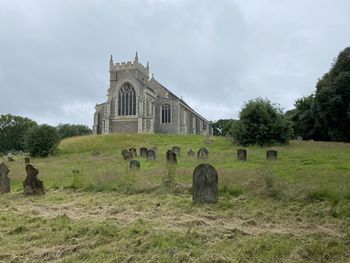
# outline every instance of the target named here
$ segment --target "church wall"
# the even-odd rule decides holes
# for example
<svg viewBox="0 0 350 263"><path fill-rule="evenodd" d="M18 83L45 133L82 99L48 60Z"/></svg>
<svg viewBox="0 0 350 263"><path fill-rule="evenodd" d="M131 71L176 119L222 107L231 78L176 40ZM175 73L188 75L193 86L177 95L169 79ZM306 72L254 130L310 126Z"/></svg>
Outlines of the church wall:
<svg viewBox="0 0 350 263"><path fill-rule="evenodd" d="M138 131L138 123L137 118L133 118L135 119L127 120L112 120L111 127L111 133L137 133Z"/></svg>
<svg viewBox="0 0 350 263"><path fill-rule="evenodd" d="M180 115L179 117L180 110L179 106L180 107L178 102L170 99L164 98L158 98L157 101L155 109L155 126L154 128L156 133L161 133L178 134L179 132L179 128ZM167 103L171 105L171 123L161 123L161 108L163 104L164 104Z"/></svg>

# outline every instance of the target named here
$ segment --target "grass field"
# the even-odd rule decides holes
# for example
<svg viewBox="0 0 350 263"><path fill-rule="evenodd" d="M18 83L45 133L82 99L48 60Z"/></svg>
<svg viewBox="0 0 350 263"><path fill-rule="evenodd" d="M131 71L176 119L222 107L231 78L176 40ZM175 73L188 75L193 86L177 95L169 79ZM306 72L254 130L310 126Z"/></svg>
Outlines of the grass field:
<svg viewBox="0 0 350 263"><path fill-rule="evenodd" d="M24 156L15 156L16 162L7 163L10 170L12 193L0 195L0 262L36 262L51 261L74 262L350 262L350 144L341 143L292 141L289 145L274 147L279 153L278 161L265 161L265 151L270 148L248 147L248 162L236 161L237 146L224 138L213 137L209 143L206 137L167 135L109 135L80 137L63 140L57 155L43 159L32 159L32 164L40 170L39 179L44 180L46 195L26 197L22 193L22 182L25 177ZM191 188L193 169L202 162L187 156L186 152L191 148L196 151L204 145L209 151L208 162L217 169L219 176L219 204L203 205L192 205ZM136 148L157 146L158 150L157 161L149 161L139 158L141 170L135 173L129 171L127 162L122 159L121 150L132 147ZM169 173L165 161L165 151L173 146L180 146L182 151L175 171L170 174L174 181L166 185L163 180ZM99 156L92 156L93 151L100 152Z"/></svg>

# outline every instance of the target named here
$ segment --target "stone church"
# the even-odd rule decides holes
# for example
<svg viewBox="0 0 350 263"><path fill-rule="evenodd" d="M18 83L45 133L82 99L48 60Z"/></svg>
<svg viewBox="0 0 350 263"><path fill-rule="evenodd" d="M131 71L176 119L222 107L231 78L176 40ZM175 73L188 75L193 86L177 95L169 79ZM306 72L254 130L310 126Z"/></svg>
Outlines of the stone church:
<svg viewBox="0 0 350 263"><path fill-rule="evenodd" d="M94 116L93 134L128 133L154 133L189 134L199 134L212 135L212 129L207 120L197 113L185 102L174 94L155 79L153 75L149 78L149 64L143 66L138 60L137 52L133 62L114 63L111 55L109 67L110 77L110 84L107 95L107 101L96 105Z"/></svg>

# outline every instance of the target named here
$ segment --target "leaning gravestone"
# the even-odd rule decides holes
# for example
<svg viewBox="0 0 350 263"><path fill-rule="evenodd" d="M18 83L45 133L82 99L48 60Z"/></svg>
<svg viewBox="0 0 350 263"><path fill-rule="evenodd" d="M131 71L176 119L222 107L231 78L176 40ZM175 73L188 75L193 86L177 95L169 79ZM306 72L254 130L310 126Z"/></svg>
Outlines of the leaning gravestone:
<svg viewBox="0 0 350 263"><path fill-rule="evenodd" d="M143 147L141 147L140 150L140 156L146 158L147 156L147 148Z"/></svg>
<svg viewBox="0 0 350 263"><path fill-rule="evenodd" d="M136 170L140 169L140 164L138 160L131 160L129 166L130 169L132 170Z"/></svg>
<svg viewBox="0 0 350 263"><path fill-rule="evenodd" d="M44 194L44 189L43 182L37 178L39 171L30 164L27 164L25 168L26 170L27 176L24 182L23 181L24 194L28 195L31 194Z"/></svg>
<svg viewBox="0 0 350 263"><path fill-rule="evenodd" d="M158 149L157 147L156 147L151 147L151 151L152 149L157 155Z"/></svg>
<svg viewBox="0 0 350 263"><path fill-rule="evenodd" d="M156 160L156 154L154 150L150 149L147 151L147 160Z"/></svg>
<svg viewBox="0 0 350 263"><path fill-rule="evenodd" d="M172 150L168 150L166 153L166 159L168 164L177 164L177 158L176 153Z"/></svg>
<svg viewBox="0 0 350 263"><path fill-rule="evenodd" d="M131 152L132 158L138 157L137 156L137 152L136 148L132 147L129 149L130 154Z"/></svg>
<svg viewBox="0 0 350 263"><path fill-rule="evenodd" d="M218 175L216 169L212 165L208 164L199 164L195 169L193 173L193 202L198 203L218 203Z"/></svg>
<svg viewBox="0 0 350 263"><path fill-rule="evenodd" d="M266 152L266 159L269 160L277 160L277 153L279 153L275 150L270 150Z"/></svg>
<svg viewBox="0 0 350 263"><path fill-rule="evenodd" d="M124 160L128 160L132 159L132 155L128 150L124 149L123 151L122 149L122 153Z"/></svg>
<svg viewBox="0 0 350 263"><path fill-rule="evenodd" d="M187 152L188 156L194 157L192 156L195 156L195 152L191 149Z"/></svg>
<svg viewBox="0 0 350 263"><path fill-rule="evenodd" d="M30 158L29 157L25 157L24 160L25 164L29 164L30 162Z"/></svg>
<svg viewBox="0 0 350 263"><path fill-rule="evenodd" d="M175 155L180 156L180 154L181 148L177 146L173 146L175 147L172 147L172 150L177 154Z"/></svg>
<svg viewBox="0 0 350 263"><path fill-rule="evenodd" d="M8 176L9 170L5 164L3 163L1 164L0 165L0 193L6 193L10 192L10 178Z"/></svg>
<svg viewBox="0 0 350 263"><path fill-rule="evenodd" d="M242 161L246 161L247 159L247 150L243 149L238 149L237 152L237 160Z"/></svg>
<svg viewBox="0 0 350 263"><path fill-rule="evenodd" d="M199 149L197 153L197 159L205 160L208 159L208 155L209 153L207 149L208 148L203 147Z"/></svg>

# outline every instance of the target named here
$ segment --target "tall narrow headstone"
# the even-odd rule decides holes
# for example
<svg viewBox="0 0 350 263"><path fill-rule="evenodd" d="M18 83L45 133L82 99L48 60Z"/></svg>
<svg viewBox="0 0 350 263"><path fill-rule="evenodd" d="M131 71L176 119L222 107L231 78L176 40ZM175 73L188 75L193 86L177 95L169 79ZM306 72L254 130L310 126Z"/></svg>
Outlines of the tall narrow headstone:
<svg viewBox="0 0 350 263"><path fill-rule="evenodd" d="M203 147L199 149L197 153L197 159L206 160L208 159L208 155L209 153L207 148Z"/></svg>
<svg viewBox="0 0 350 263"><path fill-rule="evenodd" d="M124 160L128 161L128 160L132 159L132 155L128 150L124 149L122 152L122 153Z"/></svg>
<svg viewBox="0 0 350 263"><path fill-rule="evenodd" d="M243 149L238 149L237 152L237 160L242 161L246 161L247 159L247 150Z"/></svg>
<svg viewBox="0 0 350 263"><path fill-rule="evenodd" d="M44 194L44 189L43 182L37 178L38 173L39 175L39 170L35 168L30 164L27 164L25 168L27 175L26 180L23 182L24 194L30 195L28 194Z"/></svg>
<svg viewBox="0 0 350 263"><path fill-rule="evenodd" d="M131 154L132 158L138 157L137 156L137 149L133 147L132 146L129 150L129 151Z"/></svg>
<svg viewBox="0 0 350 263"><path fill-rule="evenodd" d="M147 156L147 148L143 147L141 147L140 150L140 156L146 158Z"/></svg>
<svg viewBox="0 0 350 263"><path fill-rule="evenodd" d="M150 149L148 150L147 151L147 160L156 160L156 154L154 150Z"/></svg>
<svg viewBox="0 0 350 263"><path fill-rule="evenodd" d="M218 175L216 169L212 165L208 164L200 164L194 169L193 176L193 202L198 203L218 203Z"/></svg>
<svg viewBox="0 0 350 263"><path fill-rule="evenodd" d="M166 159L168 164L177 164L177 158L176 153L172 150L168 150L166 153Z"/></svg>
<svg viewBox="0 0 350 263"><path fill-rule="evenodd" d="M129 166L130 169L132 170L136 170L140 169L140 164L138 160L131 160Z"/></svg>
<svg viewBox="0 0 350 263"><path fill-rule="evenodd" d="M176 146L172 147L172 150L177 154L175 155L180 156L181 148L179 146Z"/></svg>
<svg viewBox="0 0 350 263"><path fill-rule="evenodd" d="M26 157L24 158L25 164L29 164L30 162L30 158L28 157Z"/></svg>
<svg viewBox="0 0 350 263"><path fill-rule="evenodd" d="M266 151L266 159L269 160L277 160L277 156L278 152L275 150L270 150Z"/></svg>
<svg viewBox="0 0 350 263"><path fill-rule="evenodd" d="M1 163L0 166L0 193L6 193L10 192L10 178L8 176L9 170L7 166L3 163Z"/></svg>

